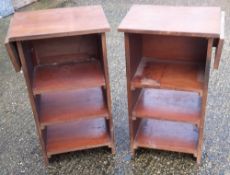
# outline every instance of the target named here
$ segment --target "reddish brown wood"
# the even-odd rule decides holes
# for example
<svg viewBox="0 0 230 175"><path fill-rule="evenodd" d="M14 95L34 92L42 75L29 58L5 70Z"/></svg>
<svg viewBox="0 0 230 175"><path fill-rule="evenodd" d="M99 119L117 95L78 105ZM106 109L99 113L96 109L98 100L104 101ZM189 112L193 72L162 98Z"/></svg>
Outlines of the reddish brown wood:
<svg viewBox="0 0 230 175"><path fill-rule="evenodd" d="M103 73L100 64L96 61L90 61L88 62L76 63L70 64L54 65L38 66L36 67L34 72L33 91L34 94L38 94L46 92L61 91L75 89L80 89L100 86L104 86L105 85L105 81Z"/></svg>
<svg viewBox="0 0 230 175"><path fill-rule="evenodd" d="M197 158L197 162L200 163L202 153L201 149L202 145L206 102L207 95L210 64L210 54L213 47L217 47L215 65L219 64L219 59L222 47L222 43L220 33L222 33L220 29L220 7L179 7L163 6L141 5L134 5L123 20L120 25L118 30L125 32L125 48L126 56L127 86L129 118L130 133L131 151L133 155L138 147L143 147L160 149L194 154Z"/></svg>
<svg viewBox="0 0 230 175"><path fill-rule="evenodd" d="M202 89L204 76L204 65L195 63L179 62L176 61L172 62L163 61L150 58L143 58L137 69L137 70L131 84L132 88L137 88L150 87L181 90L195 91L201 93L202 93Z"/></svg>
<svg viewBox="0 0 230 175"><path fill-rule="evenodd" d="M219 68L219 65L221 57L223 47L224 43L224 33L225 17L225 12L222 11L221 16L221 29L220 38L218 39L218 43L217 45L215 57L214 64L214 68L217 69Z"/></svg>
<svg viewBox="0 0 230 175"><path fill-rule="evenodd" d="M101 118L100 119L96 119L80 121L70 122L72 123L60 124L56 125L47 127L47 152L48 156L55 154L73 151L92 148L111 145L110 144L110 138L108 133L106 124L105 119Z"/></svg>
<svg viewBox="0 0 230 175"><path fill-rule="evenodd" d="M204 37L219 37L220 31L220 27L219 29L221 16L221 11L219 7L187 7L179 6L175 7L171 6L165 6L143 5L133 5L119 26L118 30L123 32L132 33L139 33L169 35L199 36Z"/></svg>
<svg viewBox="0 0 230 175"><path fill-rule="evenodd" d="M189 124L174 122L157 120L153 120L143 119L135 139L135 147L142 147L159 149L164 150L174 151L195 154L197 149L198 132L197 128L193 125Z"/></svg>
<svg viewBox="0 0 230 175"><path fill-rule="evenodd" d="M135 107L133 110L132 116L133 116L135 120L136 117L141 118L145 118L156 119L167 120L192 123L199 125L200 120L201 104L201 97L196 93L191 92L175 91L170 90L148 89L143 89L138 99Z"/></svg>
<svg viewBox="0 0 230 175"><path fill-rule="evenodd" d="M131 90L131 80L135 73L135 71L138 66L141 59L142 48L141 45L141 37L139 37L136 35L132 36L131 34L126 34L125 32L125 47L126 61L126 65L127 85L128 105L129 124L130 138L130 147L132 156L134 156L135 152L134 146L134 138L136 134L137 130L139 126L139 120L132 120L132 111L138 97L140 93L140 91L139 89L132 91Z"/></svg>
<svg viewBox="0 0 230 175"><path fill-rule="evenodd" d="M5 44L6 49L10 58L11 62L13 65L16 72L19 72L21 69L21 64L18 51L17 48L17 46L15 42L11 43L8 41L8 37L6 37Z"/></svg>
<svg viewBox="0 0 230 175"><path fill-rule="evenodd" d="M66 152L97 147L106 146L110 147L113 153L115 152L111 108L110 90L106 50L106 39L105 32L110 29L101 6L92 6L90 7L84 7L57 9L18 13L14 16L11 22L5 44L11 57L12 63L14 64L16 71L20 70L22 64L22 69L24 73L37 130L46 164L50 155Z"/></svg>
<svg viewBox="0 0 230 175"><path fill-rule="evenodd" d="M204 127L206 111L207 98L208 94L208 89L209 77L210 71L211 59L212 53L213 39L212 38L208 39L208 45L206 61L205 72L205 79L203 87L203 92L201 108L201 114L200 112L201 118L199 130L199 136L197 152L197 163L200 164L201 162L202 156L203 138Z"/></svg>
<svg viewBox="0 0 230 175"><path fill-rule="evenodd" d="M68 122L76 120L82 120L91 118L106 117L108 118L109 115L107 107L103 97L102 88L93 88L91 89L87 89L75 91L50 93L44 93L39 96L39 119L42 127L48 125L52 125L57 123L61 123Z"/></svg>
<svg viewBox="0 0 230 175"><path fill-rule="evenodd" d="M99 51L100 53L100 57L102 58L101 62L102 62L105 78L106 84L106 89L104 91L104 97L107 97L105 98L104 98L108 105L109 116L109 120L106 121L109 126L110 130L110 134L111 142L110 146L112 150L112 152L114 155L116 151L115 149L114 132L113 122L112 117L112 104L110 90L110 84L109 75L108 66L107 55L106 38L106 34L104 33L102 33L98 42L100 43L101 47Z"/></svg>
<svg viewBox="0 0 230 175"><path fill-rule="evenodd" d="M27 51L26 53L25 48L23 48L22 42L18 41L17 44L17 46L22 67L23 72L27 87L28 94L34 117L36 128L37 133L39 138L40 144L42 148L42 151L45 163L46 165L48 162L48 158L46 152L46 147L45 138L46 132L45 130L43 131L40 130L40 125L38 115L37 107L38 107L35 99L33 95L32 86L31 87L32 82L31 77L31 73L30 68L31 70L31 65L29 61L31 57L28 56L30 55L26 55Z"/></svg>
<svg viewBox="0 0 230 175"><path fill-rule="evenodd" d="M99 45L97 42L99 35L97 34L87 34L89 35L70 36L68 37L54 38L38 40L34 40L32 41L33 49L34 53L35 51L37 62L37 64L41 65L46 64L58 64L70 62L77 62L84 61L88 59L97 58L99 58L98 51Z"/></svg>
<svg viewBox="0 0 230 175"><path fill-rule="evenodd" d="M173 61L175 60L189 62L205 62L206 52L207 46L207 42L206 38L194 37L177 36L159 35L142 35L142 41L143 47L142 45L143 53L142 52L143 57L145 57L154 58L162 60Z"/></svg>
<svg viewBox="0 0 230 175"><path fill-rule="evenodd" d="M102 8L101 6L82 6L82 7L51 9L45 10L41 10L29 12L18 12L13 16L10 28L8 33L10 41L21 40L39 39L69 36L88 34L95 33L108 32L110 28Z"/></svg>

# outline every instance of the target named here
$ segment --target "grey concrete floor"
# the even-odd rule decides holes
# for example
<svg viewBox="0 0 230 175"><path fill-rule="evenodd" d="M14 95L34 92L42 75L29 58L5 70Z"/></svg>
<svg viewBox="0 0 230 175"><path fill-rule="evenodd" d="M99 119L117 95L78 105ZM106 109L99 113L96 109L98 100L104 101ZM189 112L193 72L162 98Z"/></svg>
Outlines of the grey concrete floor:
<svg viewBox="0 0 230 175"><path fill-rule="evenodd" d="M47 168L44 167L41 151L35 129L35 125L29 103L24 80L23 75L19 73L15 73L5 50L3 43L11 16L0 20L0 126L0 175L39 174L91 174L95 175L106 174L135 174L139 175L144 174L197 174L230 175L230 77L230 49L229 45L230 39L229 33L230 11L230 0L176 0L172 1L168 0L152 0L109 1L89 0L91 1L77 0L54 0L50 1L40 0L39 2L22 9L23 11L59 7L101 4L103 7L112 29L107 35L108 57L113 107L113 116L115 128L117 153L115 156L111 155L109 150L104 148L76 152L55 156ZM221 6L226 12L225 43L220 67L218 71L211 70L209 91L204 140L203 160L201 166L198 167L194 159L191 155L169 152L143 149L138 151L134 160L130 160L129 149L128 120L127 111L126 88L124 46L123 41L123 34L117 32L117 27L129 8L133 3L140 4L160 4L164 5Z"/></svg>

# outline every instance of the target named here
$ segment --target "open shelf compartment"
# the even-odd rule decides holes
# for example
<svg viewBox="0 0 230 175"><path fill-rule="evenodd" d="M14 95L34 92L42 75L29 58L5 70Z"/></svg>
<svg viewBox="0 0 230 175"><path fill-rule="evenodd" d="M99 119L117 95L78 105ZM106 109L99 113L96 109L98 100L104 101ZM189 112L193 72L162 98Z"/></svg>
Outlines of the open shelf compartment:
<svg viewBox="0 0 230 175"><path fill-rule="evenodd" d="M99 62L97 61L89 61L85 62L68 64L52 65L37 66L34 71L33 86L33 93L35 94L39 94L47 92L61 91L87 88L104 86L105 84L105 80L103 72Z"/></svg>
<svg viewBox="0 0 230 175"><path fill-rule="evenodd" d="M133 117L133 119L138 118L148 118L166 120L173 121L186 122L195 124L199 125L200 123L201 107L201 98L197 93L193 92L192 92L169 90L157 89L146 88L142 89L132 113Z"/></svg>
<svg viewBox="0 0 230 175"><path fill-rule="evenodd" d="M91 89L78 90L62 92L58 92L46 93L41 94L37 96L39 107L39 118L42 129L46 126L55 124L60 123L68 122L76 120L83 120L93 118L104 117L108 119L109 115L105 99L102 88L89 88Z"/></svg>
<svg viewBox="0 0 230 175"><path fill-rule="evenodd" d="M150 119L141 119L141 120L134 142L134 147L136 148L141 147L148 148L152 148L156 149L173 151L177 152L190 153L196 155L197 150L198 136L198 130L196 126L192 124L175 122Z"/></svg>
<svg viewBox="0 0 230 175"><path fill-rule="evenodd" d="M106 120L103 118L98 118L100 119L95 119L80 121L71 122L71 123L60 124L52 126L48 126L47 129L46 144L47 154L50 158L51 155L67 152L75 151L85 149L93 148L97 147L110 146L111 142L111 141L108 129L106 124Z"/></svg>
<svg viewBox="0 0 230 175"><path fill-rule="evenodd" d="M149 58L142 58L134 76L131 83L131 87L134 88L139 88L148 87L166 89L171 89L182 90L193 91L197 92L202 93L204 78L204 65L196 63L192 63L179 61L173 61L175 62Z"/></svg>

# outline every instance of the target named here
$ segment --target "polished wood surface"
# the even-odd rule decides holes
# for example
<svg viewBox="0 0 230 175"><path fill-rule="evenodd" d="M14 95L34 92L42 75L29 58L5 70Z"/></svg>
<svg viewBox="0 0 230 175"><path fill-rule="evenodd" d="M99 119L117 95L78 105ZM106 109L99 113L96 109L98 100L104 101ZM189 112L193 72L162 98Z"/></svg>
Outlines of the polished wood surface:
<svg viewBox="0 0 230 175"><path fill-rule="evenodd" d="M78 62L94 58L99 58L98 49L99 51L100 46L98 43L99 38L100 38L98 34L87 34L89 35L67 36L68 37L55 38L43 39L30 41L33 47L31 48L36 58L36 62L38 65L53 64L58 64L72 62Z"/></svg>
<svg viewBox="0 0 230 175"><path fill-rule="evenodd" d="M60 92L44 93L39 96L39 119L42 127L49 125L53 125L59 123L70 122L76 120L83 120L91 118L96 118L103 117L108 118L109 114L106 104L104 100L103 93L101 88L92 88L88 89Z"/></svg>
<svg viewBox="0 0 230 175"><path fill-rule="evenodd" d="M217 69L219 68L219 66L221 58L222 51L224 43L224 35L225 31L224 33L225 18L225 13L226 12L222 11L221 16L221 28L220 39L219 37L218 42L216 50L214 64L214 68Z"/></svg>
<svg viewBox="0 0 230 175"><path fill-rule="evenodd" d="M47 147L46 145L48 157L49 156L55 154L72 151L92 148L104 146L108 146L110 143L110 138L108 133L106 124L105 119L101 118L100 119L96 119L80 121L71 122L71 123L60 124L52 126L48 126L47 129Z"/></svg>
<svg viewBox="0 0 230 175"><path fill-rule="evenodd" d="M31 63L32 61L31 55L29 54L23 46L22 42L18 41L17 44L17 48L19 53L20 61L21 59L22 68L26 84L29 98L31 107L32 109L33 115L35 122L36 129L38 136L40 145L42 149L42 154L46 165L48 163L48 159L46 147L46 141L45 137L46 133L46 130L43 130L43 131L39 128L41 127L40 125L38 113L38 108L36 100L33 94L32 83L31 75L31 71L33 68Z"/></svg>
<svg viewBox="0 0 230 175"><path fill-rule="evenodd" d="M34 71L33 90L33 94L38 94L46 92L60 91L78 89L88 88L100 86L104 86L105 85L105 81L103 73L100 64L96 61L88 61L90 62L75 63L71 64L51 65L41 66L37 66Z"/></svg>
<svg viewBox="0 0 230 175"><path fill-rule="evenodd" d="M124 32L127 82L130 140L131 155L135 156L135 150L140 147L152 148L173 151L189 153L193 154L197 159L197 163L201 162L205 115L209 76L212 48L216 48L214 64L214 68L218 67L223 46L224 36L224 16L219 7L197 7L138 5L133 5L119 26L118 31Z"/></svg>
<svg viewBox="0 0 230 175"><path fill-rule="evenodd" d="M202 7L168 6L141 5L133 5L119 26L118 30L123 32L134 33L160 34L169 35L197 36L208 37L214 37L218 38L220 35L220 31L221 11L219 7Z"/></svg>
<svg viewBox="0 0 230 175"><path fill-rule="evenodd" d="M18 51L17 48L17 46L15 42L13 43L12 43L8 41L8 37L6 37L5 44L6 49L10 58L11 62L13 65L16 72L19 72L21 69L21 64Z"/></svg>
<svg viewBox="0 0 230 175"><path fill-rule="evenodd" d="M206 110L208 94L208 89L209 79L211 63L212 51L213 42L214 42L213 38L209 38L208 41L207 54L206 58L205 71L205 76L203 88L203 93L201 107L201 114L200 112L201 118L199 130L198 148L197 153L197 163L200 164L202 159L203 141L204 137L203 137L205 121L206 114Z"/></svg>
<svg viewBox="0 0 230 175"><path fill-rule="evenodd" d="M27 12L19 12L15 13L10 24L8 34L9 41L23 40L40 39L58 37L67 36L80 35L92 33L99 33L108 32L110 28L102 8L101 6L81 6L83 7L65 8L60 8L54 9L42 10Z"/></svg>
<svg viewBox="0 0 230 175"><path fill-rule="evenodd" d="M135 153L134 144L134 137L135 137L140 123L138 119L136 120L132 120L132 111L137 99L138 98L140 93L140 89L131 90L131 80L135 73L136 69L138 66L141 59L142 49L141 43L142 39L140 36L129 34L125 33L124 36L125 47L126 65L127 85L128 106L129 129L130 135L130 148L131 154L133 157Z"/></svg>
<svg viewBox="0 0 230 175"><path fill-rule="evenodd" d="M30 12L20 12L15 14L10 23L9 29L5 41L5 45L13 65L16 71L20 71L22 67L27 86L32 109L39 138L46 166L51 155L61 153L104 146L111 148L113 154L115 153L114 132L112 119L109 78L107 61L106 36L105 32L109 31L109 25L103 11L102 6L86 6L82 7L42 10Z"/></svg>
<svg viewBox="0 0 230 175"><path fill-rule="evenodd" d="M157 119L174 121L185 122L191 123L199 125L200 121L201 103L201 97L196 93L190 92L169 90L149 89L143 89L139 97L133 110L133 118L142 118Z"/></svg>
<svg viewBox="0 0 230 175"><path fill-rule="evenodd" d="M135 147L139 147L152 148L156 149L174 151L179 152L183 152L187 153L196 154L197 148L198 132L197 128L193 125L191 124L174 122L157 120L142 119L138 132L135 139Z"/></svg>
<svg viewBox="0 0 230 175"><path fill-rule="evenodd" d="M194 91L197 92L202 93L202 89L204 78L204 65L200 64L183 62L178 62L176 61L172 62L163 61L151 58L142 58L142 60L139 65L133 79L131 84L132 88L138 88L149 87L169 89L182 90Z"/></svg>
<svg viewBox="0 0 230 175"><path fill-rule="evenodd" d="M162 35L141 35L142 39L142 53L143 57L154 58L162 60L172 61L176 60L180 61L193 62L205 62L206 53L207 45L207 41L205 38L195 37L174 36Z"/></svg>

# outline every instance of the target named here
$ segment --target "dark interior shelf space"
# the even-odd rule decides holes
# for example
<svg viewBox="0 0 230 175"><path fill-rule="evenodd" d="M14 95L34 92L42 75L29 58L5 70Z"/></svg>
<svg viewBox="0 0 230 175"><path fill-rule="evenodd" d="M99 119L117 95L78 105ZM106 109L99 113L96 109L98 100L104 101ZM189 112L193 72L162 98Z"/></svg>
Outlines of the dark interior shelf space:
<svg viewBox="0 0 230 175"><path fill-rule="evenodd" d="M87 119L91 118L106 117L108 118L108 110L103 95L102 88L89 88L91 89L78 90L62 92L45 93L38 96L39 102L39 118L42 128L46 125L50 125L58 123L68 122L70 121Z"/></svg>
<svg viewBox="0 0 230 175"><path fill-rule="evenodd" d="M135 147L139 147L152 148L156 149L173 151L180 152L195 154L196 154L197 149L198 135L198 129L192 124L175 122L150 119L141 119L141 121L134 143Z"/></svg>
<svg viewBox="0 0 230 175"><path fill-rule="evenodd" d="M133 110L133 115L135 119L136 117L143 118L149 118L176 121L193 123L199 125L201 112L201 98L197 93L193 92L177 91L173 90L153 89L147 88L142 90L139 97Z"/></svg>
<svg viewBox="0 0 230 175"><path fill-rule="evenodd" d="M98 147L105 146L109 146L111 141L110 142L109 132L107 129L106 123L105 119L101 118L97 119L93 119L89 120L79 121L51 126L47 126L47 143L46 147L48 156L54 155L55 154L73 151L85 149Z"/></svg>
<svg viewBox="0 0 230 175"><path fill-rule="evenodd" d="M52 91L52 92L57 91L63 91L68 90L88 88L104 86L105 84L105 80L103 72L100 63L97 61L87 61L89 62L73 63L54 65L43 65L36 66L35 71L34 69L33 88L33 93L35 94L39 94Z"/></svg>
<svg viewBox="0 0 230 175"><path fill-rule="evenodd" d="M156 88L171 89L178 90L193 91L197 92L202 93L204 77L204 65L202 64L190 62L176 61L165 61L149 58L142 58L142 59L132 80L131 85L132 89L137 88L149 87Z"/></svg>

